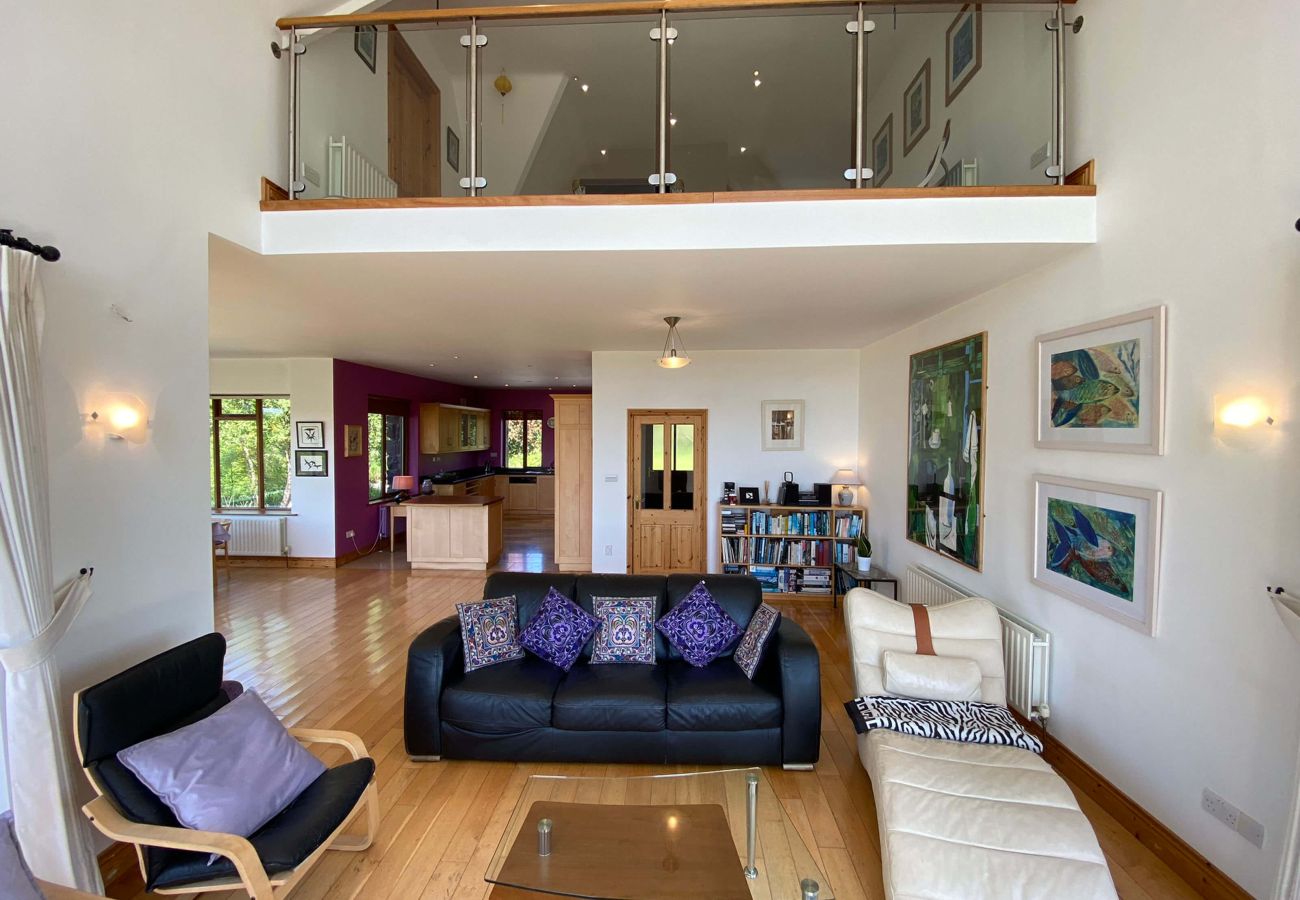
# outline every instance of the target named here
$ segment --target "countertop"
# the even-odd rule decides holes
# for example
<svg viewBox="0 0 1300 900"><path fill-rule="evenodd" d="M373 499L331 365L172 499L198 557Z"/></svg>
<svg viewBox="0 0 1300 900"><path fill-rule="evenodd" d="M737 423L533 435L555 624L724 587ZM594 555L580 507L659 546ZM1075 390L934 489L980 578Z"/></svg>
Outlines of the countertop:
<svg viewBox="0 0 1300 900"><path fill-rule="evenodd" d="M469 496L451 496L421 495L407 500L400 505L407 506L455 505L460 506L486 506L503 502L505 498L497 497Z"/></svg>
<svg viewBox="0 0 1300 900"><path fill-rule="evenodd" d="M457 484L488 477L494 477L498 475L509 476L523 476L548 477L554 474L554 469L509 470L501 468L496 468L491 471L485 471L481 468L463 470L427 476L420 476L419 481L430 478L435 485Z"/></svg>

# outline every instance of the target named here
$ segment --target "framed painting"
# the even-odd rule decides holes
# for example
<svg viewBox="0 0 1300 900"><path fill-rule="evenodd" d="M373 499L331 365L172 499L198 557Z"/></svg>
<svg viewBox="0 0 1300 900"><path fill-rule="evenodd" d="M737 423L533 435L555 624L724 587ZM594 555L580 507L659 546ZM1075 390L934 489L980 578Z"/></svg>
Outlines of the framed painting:
<svg viewBox="0 0 1300 900"><path fill-rule="evenodd" d="M1163 493L1157 490L1039 475L1035 477L1035 534L1033 582L1079 604L1148 635L1156 633Z"/></svg>
<svg viewBox="0 0 1300 900"><path fill-rule="evenodd" d="M1039 448L1095 450L1156 454L1164 452L1165 349L1166 309L1163 305L1040 336L1036 340L1038 390L1036 444Z"/></svg>
<svg viewBox="0 0 1300 900"><path fill-rule="evenodd" d="M987 334L981 333L911 355L909 363L908 506L907 539L978 571L982 568L984 462L983 455Z"/></svg>
<svg viewBox="0 0 1300 900"><path fill-rule="evenodd" d="M877 187L882 186L892 173L892 133L893 117L891 112L885 119L872 141L872 161L873 177L872 184Z"/></svg>
<svg viewBox="0 0 1300 900"><path fill-rule="evenodd" d="M762 403L762 450L802 450L804 435L804 400L769 400Z"/></svg>
<svg viewBox="0 0 1300 900"><path fill-rule="evenodd" d="M450 126L446 126L446 157L448 165L455 171L459 173L460 155L460 138Z"/></svg>
<svg viewBox="0 0 1300 900"><path fill-rule="evenodd" d="M904 153L906 157L930 128L930 101L931 67L930 59L927 58L916 75L906 89L903 96L903 121Z"/></svg>
<svg viewBox="0 0 1300 900"><path fill-rule="evenodd" d="M298 449L307 449L316 450L325 449L325 440L324 421L299 421L295 423L297 445Z"/></svg>
<svg viewBox="0 0 1300 900"><path fill-rule="evenodd" d="M982 66L982 10L980 4L966 4L948 27L945 38L945 105L949 107Z"/></svg>
<svg viewBox="0 0 1300 900"><path fill-rule="evenodd" d="M364 453L363 430L361 425L345 425L344 442L344 449L343 454L346 459L360 456Z"/></svg>
<svg viewBox="0 0 1300 900"><path fill-rule="evenodd" d="M295 476L300 477L328 477L328 451L322 450L296 450L295 455Z"/></svg>
<svg viewBox="0 0 1300 900"><path fill-rule="evenodd" d="M372 25L361 25L354 28L354 51L362 60L372 73L376 72L378 33L376 26Z"/></svg>

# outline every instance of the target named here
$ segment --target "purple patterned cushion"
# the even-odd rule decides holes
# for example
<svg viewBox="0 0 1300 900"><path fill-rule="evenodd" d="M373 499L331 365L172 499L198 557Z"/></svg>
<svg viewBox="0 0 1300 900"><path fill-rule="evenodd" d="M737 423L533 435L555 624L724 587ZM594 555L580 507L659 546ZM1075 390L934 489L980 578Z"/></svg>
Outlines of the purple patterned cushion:
<svg viewBox="0 0 1300 900"><path fill-rule="evenodd" d="M733 655L734 659L749 680L753 679L771 637L775 632L781 616L780 611L763 602L754 613Z"/></svg>
<svg viewBox="0 0 1300 900"><path fill-rule="evenodd" d="M658 621L657 628L691 665L698 667L706 666L724 652L742 633L742 629L713 598L703 581L699 581L686 598Z"/></svg>
<svg viewBox="0 0 1300 900"><path fill-rule="evenodd" d="M594 664L617 663L655 664L655 602L653 598L593 598L592 602L595 615L600 624L594 641L590 662Z"/></svg>
<svg viewBox="0 0 1300 900"><path fill-rule="evenodd" d="M127 748L117 753L117 759L169 807L183 825L189 828L248 836L282 811L327 770L325 766L294 739L254 691L248 691L200 721Z"/></svg>
<svg viewBox="0 0 1300 900"><path fill-rule="evenodd" d="M464 652L464 673L503 662L523 658L525 654L519 639L517 604L515 596L457 604Z"/></svg>
<svg viewBox="0 0 1300 900"><path fill-rule="evenodd" d="M583 647L599 624L597 620L567 597L552 587L521 634L520 641L524 648L550 663L567 672L577 659Z"/></svg>

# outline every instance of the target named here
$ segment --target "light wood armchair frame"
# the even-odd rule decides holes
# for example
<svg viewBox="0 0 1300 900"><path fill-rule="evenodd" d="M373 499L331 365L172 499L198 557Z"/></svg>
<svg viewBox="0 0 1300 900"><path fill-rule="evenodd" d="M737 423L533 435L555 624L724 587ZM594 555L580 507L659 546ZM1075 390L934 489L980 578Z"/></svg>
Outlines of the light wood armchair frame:
<svg viewBox="0 0 1300 900"><path fill-rule="evenodd" d="M82 767L97 796L81 809L100 832L111 839L134 845L142 874L148 878L143 849L147 846L215 854L230 859L239 877L227 877L154 890L159 894L186 894L237 889L242 886L253 900L274 900L285 897L310 871L327 849L355 852L367 850L376 835L380 816L377 788L373 779L346 818L317 848L294 869L274 875L267 874L251 842L243 836L185 828L142 824L126 818L107 796L89 768ZM361 737L350 732L304 728L288 728L289 733L303 745L315 743L337 745L345 748L355 761L369 756ZM81 745L79 724L80 691L73 698L74 739L80 759ZM364 812L366 825L364 835L344 835L344 831Z"/></svg>

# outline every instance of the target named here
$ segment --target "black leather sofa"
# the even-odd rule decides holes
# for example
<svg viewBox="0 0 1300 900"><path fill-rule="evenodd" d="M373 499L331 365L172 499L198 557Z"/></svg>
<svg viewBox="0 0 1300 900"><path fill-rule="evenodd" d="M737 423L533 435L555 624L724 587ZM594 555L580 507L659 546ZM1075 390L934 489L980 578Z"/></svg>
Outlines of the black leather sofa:
<svg viewBox="0 0 1300 900"><path fill-rule="evenodd" d="M810 767L818 760L821 711L819 657L810 637L797 623L783 616L752 682L745 677L728 652L705 668L692 667L657 632L656 665L613 664L589 665L590 643L568 674L533 656L465 673L459 619L453 615L424 630L409 647L404 726L407 753L415 759L459 758L525 761L676 763ZM552 585L590 612L593 597L654 597L658 616L683 600L702 577L721 606L743 627L763 599L757 580L741 575L588 575L495 573L485 582L484 597L516 596L521 628L526 625Z"/></svg>

